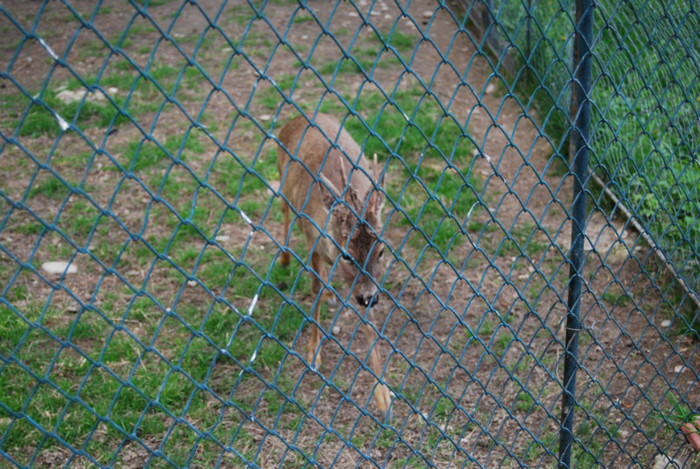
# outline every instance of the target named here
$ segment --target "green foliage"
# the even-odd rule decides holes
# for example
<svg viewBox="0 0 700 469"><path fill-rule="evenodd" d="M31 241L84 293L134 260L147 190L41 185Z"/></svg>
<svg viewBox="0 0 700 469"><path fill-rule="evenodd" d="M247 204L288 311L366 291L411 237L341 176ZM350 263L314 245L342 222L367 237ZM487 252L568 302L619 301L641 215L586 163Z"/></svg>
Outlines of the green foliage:
<svg viewBox="0 0 700 469"><path fill-rule="evenodd" d="M514 405L515 410L521 411L526 413L531 411L535 405L534 401L531 395L524 391L521 391L517 396L515 402L515 407Z"/></svg>
<svg viewBox="0 0 700 469"><path fill-rule="evenodd" d="M607 0L598 3L594 13L595 57L592 63L594 80L591 91L592 107L590 141L593 149L590 167L632 211L685 277L693 284L698 272L700 245L700 184L700 165L696 156L700 150L700 129L697 118L700 83L697 79L697 64L700 59L700 47L688 39L695 36L700 27L700 17L687 13L686 4L639 0L621 3ZM541 110L543 130L550 136L561 154L566 154L569 123L570 79L568 58L573 55L574 1L536 2L529 11L532 19L529 37L526 23L528 16L524 4L517 2L499 2L495 5L509 40L515 45L516 61L524 67L514 83L522 100L533 100ZM557 174L565 169L558 163L553 169Z"/></svg>
<svg viewBox="0 0 700 469"><path fill-rule="evenodd" d="M605 15L614 7L603 1L596 23L602 29L596 51L604 60L594 61L594 74L605 72L593 88L593 123L594 170L630 208L682 273L690 279L697 275L700 249L700 225L696 222L700 217L700 166L697 155L700 144L697 103L693 102L700 94L700 83L697 79L697 62L700 58L700 48L686 43L686 38L700 27L698 15L687 15L683 6L658 1L638 2L615 6L616 12L610 19ZM664 11L663 15L650 14L639 17L633 13L643 7L648 11ZM626 50L625 54L619 53L619 44L624 39ZM598 69L604 62L605 70Z"/></svg>

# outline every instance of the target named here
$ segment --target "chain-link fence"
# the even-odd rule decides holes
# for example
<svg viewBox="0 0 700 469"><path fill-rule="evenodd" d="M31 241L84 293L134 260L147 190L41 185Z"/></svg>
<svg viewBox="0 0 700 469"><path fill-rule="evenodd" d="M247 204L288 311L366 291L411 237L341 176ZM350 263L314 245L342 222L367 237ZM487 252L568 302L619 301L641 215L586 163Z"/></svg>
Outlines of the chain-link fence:
<svg viewBox="0 0 700 469"><path fill-rule="evenodd" d="M696 467L700 460L692 435L698 408L700 210L698 204L699 13L692 2L620 1L434 2L346 1L74 1L0 2L0 437L1 467L418 467L615 466ZM290 234L286 233L284 207L289 207Z"/></svg>

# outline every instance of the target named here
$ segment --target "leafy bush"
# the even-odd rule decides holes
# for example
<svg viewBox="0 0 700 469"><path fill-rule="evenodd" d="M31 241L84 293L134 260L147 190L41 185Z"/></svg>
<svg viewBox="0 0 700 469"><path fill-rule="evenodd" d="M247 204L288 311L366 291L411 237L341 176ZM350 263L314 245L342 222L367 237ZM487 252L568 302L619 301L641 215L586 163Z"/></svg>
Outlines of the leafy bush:
<svg viewBox="0 0 700 469"><path fill-rule="evenodd" d="M600 3L596 19L597 38L593 74L596 79L592 90L593 108L592 123L593 169L630 208L681 273L694 285L698 270L698 253L700 249L700 205L700 166L698 159L700 140L697 99L700 95L700 83L697 79L697 64L700 59L700 45L688 41L700 28L698 15L689 14L684 6L657 1L643 2L637 0L620 4L605 1ZM636 14L643 6L648 13L640 17Z"/></svg>
<svg viewBox="0 0 700 469"><path fill-rule="evenodd" d="M700 29L700 17L683 2L668 4L659 0L634 0L626 2L604 0L596 3L594 22L591 134L591 170L602 178L635 215L692 286L698 283L700 240L700 188L700 122L699 116L700 82L697 77L697 65L700 61L700 43L693 41ZM575 18L575 6L573 0L532 2L529 9L521 2L494 2L493 10L502 29L502 38L514 46L511 51L521 69L514 74L514 84L522 95L538 104L543 116L542 128L562 154L567 152L565 141L568 136L571 63Z"/></svg>

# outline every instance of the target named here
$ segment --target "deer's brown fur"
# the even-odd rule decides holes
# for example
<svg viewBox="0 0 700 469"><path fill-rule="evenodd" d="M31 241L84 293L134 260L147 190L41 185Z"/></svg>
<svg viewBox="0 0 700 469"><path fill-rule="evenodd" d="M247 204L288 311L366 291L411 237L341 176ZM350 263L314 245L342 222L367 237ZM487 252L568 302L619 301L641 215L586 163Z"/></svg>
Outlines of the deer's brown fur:
<svg viewBox="0 0 700 469"><path fill-rule="evenodd" d="M372 163L363 156L358 145L334 117L317 113L311 121L301 114L288 123L279 133L278 163L281 185L285 243L289 238L290 220L292 211L311 251L311 266L315 273L312 284L314 295L322 295L321 299L331 299L332 295L324 289L329 281L325 266L337 264L334 272L339 273L345 285L353 288L353 296L369 321L373 321L371 307L376 303L378 294L377 283L383 273L381 259L384 245L376 238L382 227L381 212L384 201L381 170L375 159ZM318 369L321 363L319 320L319 301L315 301L313 314L315 322L308 345L308 362ZM377 337L372 328L367 322L364 326L371 347L370 366L378 377L382 377L382 367L379 359ZM390 393L387 387L378 382L373 393L380 411L388 418ZM291 254L285 249L281 255L281 263L288 266Z"/></svg>

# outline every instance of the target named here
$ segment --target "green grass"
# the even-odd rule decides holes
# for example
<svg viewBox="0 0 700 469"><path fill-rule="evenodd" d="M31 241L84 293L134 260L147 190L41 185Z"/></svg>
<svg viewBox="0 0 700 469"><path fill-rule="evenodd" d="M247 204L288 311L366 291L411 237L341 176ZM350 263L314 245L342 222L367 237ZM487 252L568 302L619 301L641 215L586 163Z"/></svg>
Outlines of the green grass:
<svg viewBox="0 0 700 469"><path fill-rule="evenodd" d="M401 64L398 57L402 56L407 63L411 57L407 54L413 51L418 38L395 30L391 35L387 34L380 36L374 34L357 43L356 47L351 50L352 58L345 58L337 62L325 62L320 66L314 61L319 73L323 75L337 76L357 74L368 73L376 66L383 70ZM306 22L308 17L300 17Z"/></svg>
<svg viewBox="0 0 700 469"><path fill-rule="evenodd" d="M652 416L655 423L663 428L663 434L666 440L667 444L678 434L683 423L693 421L697 421L699 417L684 401L679 400L674 394L670 393L666 395L666 401L661 407L665 410L657 410ZM696 456L696 459L700 459L700 456Z"/></svg>
<svg viewBox="0 0 700 469"><path fill-rule="evenodd" d="M411 51L414 49L417 39L415 36L410 35L403 33L399 30L395 30L389 38L385 37L385 41L393 48L399 52L404 53Z"/></svg>
<svg viewBox="0 0 700 469"><path fill-rule="evenodd" d="M614 287L607 289L602 293L602 299L606 301L610 305L616 307L623 307L629 304L632 299L625 291Z"/></svg>
<svg viewBox="0 0 700 469"><path fill-rule="evenodd" d="M201 142L196 133L184 134L172 134L167 137L164 142L157 142L148 140L134 141L128 143L122 150L125 156L125 169L135 172L142 172L156 166L162 166L161 163L165 161L169 162L176 161L186 161L191 155L200 153L203 149Z"/></svg>
<svg viewBox="0 0 700 469"><path fill-rule="evenodd" d="M301 14L297 14L294 18L292 22L295 24L299 24L303 23L310 22L312 23L316 21L313 17L314 16L302 16Z"/></svg>
<svg viewBox="0 0 700 469"><path fill-rule="evenodd" d="M498 336L492 345L491 349L498 357L502 357L506 353L507 349L510 345L514 339L509 332L501 332Z"/></svg>
<svg viewBox="0 0 700 469"><path fill-rule="evenodd" d="M516 397L515 406L514 405L515 410L527 413L531 411L535 406L533 398L528 393L524 392L520 392Z"/></svg>
<svg viewBox="0 0 700 469"><path fill-rule="evenodd" d="M225 11L225 17L227 21L236 23L240 26L246 25L252 21L255 17L254 12L248 5L235 5Z"/></svg>
<svg viewBox="0 0 700 469"><path fill-rule="evenodd" d="M614 439L617 435L617 430L618 424L611 421L608 409L605 409L601 402L595 403L590 402L587 398L582 398L580 404L587 412L590 416L583 418L576 426L575 430L577 437L583 443L574 445L571 458L572 463L579 467L588 467L592 468L600 466L600 458L603 457L606 446L610 440L609 433Z"/></svg>
<svg viewBox="0 0 700 469"><path fill-rule="evenodd" d="M367 60L355 62L351 59L344 59L339 62L327 62L318 68L318 72L323 75L332 75L337 74L339 75L351 73L357 74L361 74L363 70L370 70L373 63Z"/></svg>
<svg viewBox="0 0 700 469"><path fill-rule="evenodd" d="M140 324L144 330L135 336L118 330L97 313L87 312L68 317L51 308L42 314L42 304L23 305L26 321L18 315L15 308L0 304L0 354L15 357L24 367L10 364L0 376L0 386L4 403L10 411L18 412L30 401L28 414L36 423L36 427L13 423L7 411L0 409L0 429L6 436L4 448L12 449L34 444L43 431L58 428L57 434L73 445L80 445L102 418L106 419L101 425L108 439L90 449L108 460L114 452L106 441L118 441L135 431L143 439L157 438L165 433L172 423L171 417L186 414L189 420L201 420L203 427L217 424L216 417L209 410L211 399L208 391L199 391L199 383L209 382L210 387L226 396L237 375L225 372L236 362L261 370L277 366L287 353L283 344L290 344L303 320L303 314L289 306L279 307L279 296L271 286L262 286L250 271L225 260L228 256L209 250L205 255L197 274L200 281L211 286L226 281L228 273L232 273L237 296L252 299L257 293L259 300L252 321L224 305L216 304L204 318L202 308L182 306L166 313L147 298L139 298L124 312L127 323ZM188 456L179 452L191 446L193 435L184 430L163 453L184 464ZM268 391L263 397L271 415L298 413L297 407L286 405L278 392ZM269 275L270 285L296 283L296 273L275 265ZM67 339L80 347L81 355L68 348L56 356L60 344L49 335ZM277 381L281 391L290 392L294 383L283 377ZM37 377L44 375L51 363L51 383L42 383ZM308 290L308 276L303 276L297 286L298 291ZM21 289L15 289L14 302L27 301ZM172 370L173 363L179 363L187 375ZM158 356L144 346L152 341L158 352ZM49 438L44 448L55 446L56 442ZM71 403L69 396L79 396L81 401ZM232 358L224 357L219 350L227 350ZM192 334L201 329L203 336Z"/></svg>
<svg viewBox="0 0 700 469"><path fill-rule="evenodd" d="M477 342L472 333L468 328L464 327L460 327L453 335L450 341L450 350L459 357L463 353L464 353L469 346Z"/></svg>
<svg viewBox="0 0 700 469"><path fill-rule="evenodd" d="M19 136L37 137L44 134L56 134L60 131L58 116L69 124L74 123L81 131L95 125L102 127L122 124L129 119L116 107L106 100L100 101L93 101L88 98L82 104L79 100L67 104L58 99L56 91L46 91L43 96L42 103L32 103L27 105L28 112L14 123L19 129ZM120 97L115 97L117 106L121 106L125 100Z"/></svg>
<svg viewBox="0 0 700 469"><path fill-rule="evenodd" d="M477 332L479 335L484 336L488 336L492 335L495 329L495 325L492 319L488 318L487 318L483 320L483 321Z"/></svg>
<svg viewBox="0 0 700 469"><path fill-rule="evenodd" d="M68 124L72 124L82 131L95 127L120 126L145 113L156 111L164 101L165 97L175 92L180 69L170 64L157 63L149 68L145 76L139 76L131 64L126 59L112 62L112 73L108 73L99 78L95 76L84 76L83 80L89 87L98 86L103 90L117 88L117 93L111 96L114 104L108 100L95 98L100 92L86 94L85 99L66 103L59 99L57 90L48 89L43 92L34 102L20 94L1 96L0 101L11 119L11 125L19 129L19 136L38 137L45 134L54 135L60 131L58 115ZM203 78L197 69L188 67L181 81L181 87L191 91L197 90ZM73 77L64 84L66 89L72 91L84 89L84 84Z"/></svg>
<svg viewBox="0 0 700 469"><path fill-rule="evenodd" d="M29 200L68 200L55 225L80 246L94 228L89 252L128 279L147 269L157 281L143 288L164 304L164 308L145 295L132 298L133 291L119 282L116 289L109 280L101 285L94 312L62 313L52 305L41 316L45 305L33 301L21 281L0 303L0 354L13 358L0 375L0 394L9 412L21 412L25 404L35 424L15 419L5 410L0 410L0 434L4 435L3 449L27 466L34 447L49 452L59 444L52 436L42 443L45 433L54 432L74 447L85 447L101 464L109 464L126 434L136 434L141 439L155 441L172 432L162 446L162 453L178 465L186 465L197 437L192 430L176 424L173 415L199 424L202 431L210 430L251 460L256 455L251 434L227 420L222 423L212 408L214 393L227 400L243 367L266 374L281 363L304 321L304 313L282 300L274 285L293 285L298 302L310 292L309 275L299 275L302 266L286 269L273 265L273 252L231 253L209 247L203 250L201 232L213 238L213 223L243 224L240 215L205 188L197 188L190 173L180 170L184 162L192 166L207 150L208 141L199 132L174 129L158 142L135 138L110 149L114 159L171 204L184 223L162 204L154 203L147 220L148 233L144 235L161 256L168 256L220 298L185 294L176 305L163 298L187 283L185 277L170 265L159 260L143 241L123 239L124 231L79 194L69 195L73 183L104 204L100 188L79 182L93 152L72 153L70 148L57 150L52 166L70 185L43 170L26 193ZM232 205L258 217L266 207L264 180L276 179L275 154L237 160L228 153L219 156L209 181ZM54 111L77 122L79 128L106 127L116 115L109 105L85 103L82 109L59 102L51 90L42 97L52 111L37 107L21 95L1 97L5 114L18 123L28 107L29 111L19 127L20 136L37 137L59 133ZM101 88L118 87L117 102L133 116L156 110L163 96L152 81L134 77L128 62L119 61L98 81ZM281 416L280 425L299 427L301 407L289 404L277 390L263 393L266 413ZM234 402L241 409L253 410L256 393L250 371L244 372ZM176 66L155 64L149 74L171 94L179 70ZM53 258L72 256L75 249L65 243L44 243L38 256ZM43 224L12 222L23 235L35 235L45 230ZM182 82L186 88L197 85L199 72L188 68ZM289 396L295 383L280 376L275 382ZM244 314L255 296L259 299L250 320ZM201 457L215 465L217 446ZM72 343L81 353L69 348L59 351L61 343L52 337ZM124 206L117 202L111 207L125 220ZM75 90L82 86L77 80L68 80L67 89ZM80 267L99 278L89 261ZM283 88L291 87L292 75L282 78ZM11 273L2 262L0 269L3 280ZM51 363L49 382L40 380ZM110 163L101 170L118 171ZM98 83L97 78L88 76L86 83ZM201 390L200 383L207 383L210 391ZM130 194L124 186L118 196ZM240 421L240 415L234 412L232 421ZM134 88L127 103L125 93ZM205 113L202 122L214 119ZM112 183L113 175L100 180ZM103 436L86 440L92 433ZM172 371L176 365L186 372ZM253 137L259 145L263 137ZM125 122L117 116L116 125Z"/></svg>
<svg viewBox="0 0 700 469"><path fill-rule="evenodd" d="M53 199L58 200L64 199L70 191L70 187L52 175L50 175L45 179L35 183L29 191L28 196L30 199L40 195Z"/></svg>
<svg viewBox="0 0 700 469"><path fill-rule="evenodd" d="M137 0L137 4L138 3L143 6L154 7L164 5L171 1L172 0Z"/></svg>

